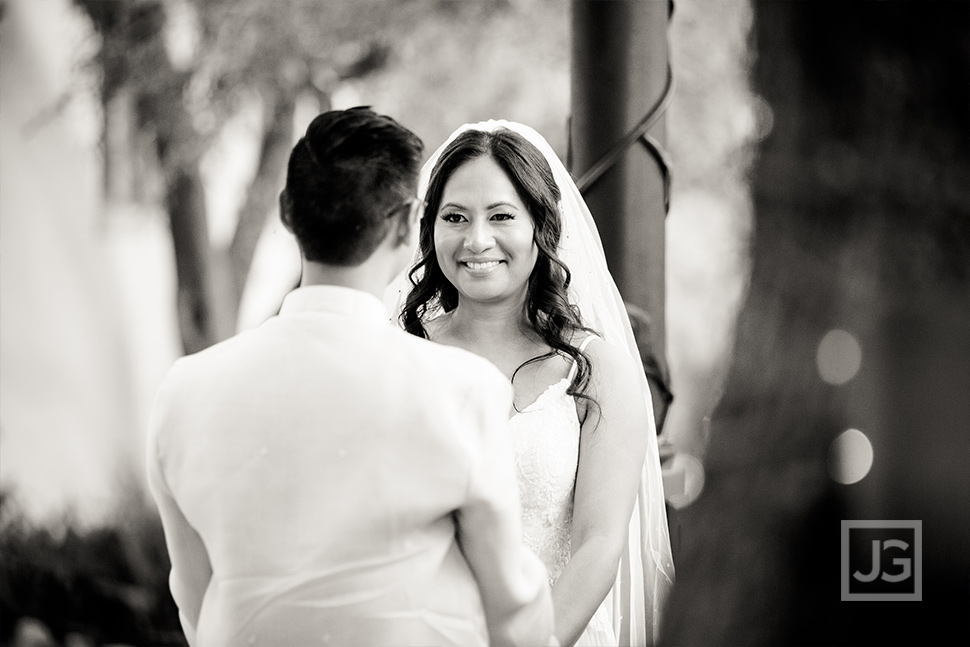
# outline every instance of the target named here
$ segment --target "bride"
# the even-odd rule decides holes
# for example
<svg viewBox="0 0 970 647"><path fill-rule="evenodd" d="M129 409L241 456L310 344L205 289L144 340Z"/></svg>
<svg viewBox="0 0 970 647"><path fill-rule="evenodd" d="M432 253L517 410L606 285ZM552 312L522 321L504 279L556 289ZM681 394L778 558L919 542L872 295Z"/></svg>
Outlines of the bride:
<svg viewBox="0 0 970 647"><path fill-rule="evenodd" d="M607 267L595 225L576 186L547 142L535 130L514 122L492 121L460 127L423 167L419 192L427 200L415 265L389 292L405 329L413 334L472 351L492 361L512 382L515 398L509 424L515 449L523 514L524 541L546 564L553 589L557 638L562 645L647 645L656 641L661 611L673 574L651 400L626 311Z"/></svg>

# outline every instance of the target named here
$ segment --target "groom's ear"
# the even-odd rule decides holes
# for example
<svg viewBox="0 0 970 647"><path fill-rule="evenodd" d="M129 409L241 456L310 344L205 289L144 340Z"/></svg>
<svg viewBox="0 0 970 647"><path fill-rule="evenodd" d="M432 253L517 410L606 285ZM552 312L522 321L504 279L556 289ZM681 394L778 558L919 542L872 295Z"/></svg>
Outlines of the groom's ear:
<svg viewBox="0 0 970 647"><path fill-rule="evenodd" d="M409 246L413 245L419 229L422 210L421 205L416 203L412 203L406 213L399 217L395 233L395 242L397 246L405 245Z"/></svg>
<svg viewBox="0 0 970 647"><path fill-rule="evenodd" d="M408 214L403 214L397 218L397 222L394 231L394 237L395 247L398 247L409 244L412 230L414 226L409 210Z"/></svg>
<svg viewBox="0 0 970 647"><path fill-rule="evenodd" d="M292 201L285 188L280 194L279 198L280 220L288 232L293 233L292 218Z"/></svg>

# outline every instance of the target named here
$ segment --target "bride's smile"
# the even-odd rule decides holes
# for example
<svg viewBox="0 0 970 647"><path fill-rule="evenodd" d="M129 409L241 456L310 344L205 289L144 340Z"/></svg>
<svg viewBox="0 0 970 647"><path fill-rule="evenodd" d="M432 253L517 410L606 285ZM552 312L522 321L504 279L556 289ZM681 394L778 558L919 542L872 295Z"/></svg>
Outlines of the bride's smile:
<svg viewBox="0 0 970 647"><path fill-rule="evenodd" d="M470 260L464 260L459 262L470 271L480 273L486 273L495 268L503 261L497 260L482 260L478 261Z"/></svg>

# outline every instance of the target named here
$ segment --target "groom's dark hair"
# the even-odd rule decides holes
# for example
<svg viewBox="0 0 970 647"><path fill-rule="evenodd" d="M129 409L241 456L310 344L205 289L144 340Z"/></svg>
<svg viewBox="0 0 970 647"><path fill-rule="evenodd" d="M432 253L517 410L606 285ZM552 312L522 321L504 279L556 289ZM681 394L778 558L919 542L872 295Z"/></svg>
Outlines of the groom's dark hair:
<svg viewBox="0 0 970 647"><path fill-rule="evenodd" d="M281 217L295 236L305 258L310 261L342 266L356 266L368 259L397 221L393 216L407 217L409 204L415 193L423 145L416 135L389 117L377 114L368 107L358 107L345 110L329 111L317 116L294 147L289 158L285 187L280 197Z"/></svg>

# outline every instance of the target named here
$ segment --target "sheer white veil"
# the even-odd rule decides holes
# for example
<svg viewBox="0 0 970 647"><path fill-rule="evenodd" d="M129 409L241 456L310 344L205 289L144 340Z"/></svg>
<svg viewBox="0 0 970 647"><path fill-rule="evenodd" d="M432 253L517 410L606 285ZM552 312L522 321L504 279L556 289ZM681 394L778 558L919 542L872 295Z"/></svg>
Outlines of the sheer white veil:
<svg viewBox="0 0 970 647"><path fill-rule="evenodd" d="M599 333L604 339L622 348L639 361L640 354L624 304L609 270L595 223L581 194L562 162L544 138L532 128L518 123L498 120L462 125L434 152L422 169L419 180L418 195L425 196L433 168L444 149L461 133L468 130L493 131L504 128L518 133L535 146L547 160L561 192L562 233L558 256L570 270L569 301L579 307L585 325ZM649 426L644 431L649 440L636 503L630 526L628 543L621 560L617 579L609 598L612 604L614 629L621 645L648 645L656 642L662 610L673 581L674 573L664 500L656 430L651 396L645 374L640 372L641 389L649 415ZM411 285L407 277L408 268L388 288L385 299L391 317L396 323Z"/></svg>

